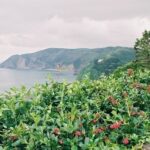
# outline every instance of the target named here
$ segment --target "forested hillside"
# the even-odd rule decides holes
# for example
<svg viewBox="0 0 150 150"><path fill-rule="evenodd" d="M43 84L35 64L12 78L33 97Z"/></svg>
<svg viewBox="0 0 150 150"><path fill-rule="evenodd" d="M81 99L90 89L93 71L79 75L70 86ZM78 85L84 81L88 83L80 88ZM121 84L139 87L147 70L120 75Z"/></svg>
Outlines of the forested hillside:
<svg viewBox="0 0 150 150"><path fill-rule="evenodd" d="M123 65L129 62L134 60L135 58L135 52L131 49L125 50L121 50L119 49L113 53L109 55L109 54L105 57L102 59L96 59L93 61L87 66L81 70L78 76L78 80L79 78L80 80L84 78L85 76L88 77L88 78L94 80L92 79L97 79L103 74L108 75L114 71L118 67Z"/></svg>
<svg viewBox="0 0 150 150"><path fill-rule="evenodd" d="M37 52L29 54L17 55L12 56L5 61L1 64L0 65L1 68L21 69L42 69L40 70L49 69L57 69L58 67L63 69L64 68L69 70L70 69L75 70L73 71L78 72L88 65L91 62L96 59L102 59L107 56L111 56L114 53L126 53L127 55L131 55L132 58L134 52L132 48L120 47L108 47L106 48L86 49L67 49L55 48L51 48Z"/></svg>

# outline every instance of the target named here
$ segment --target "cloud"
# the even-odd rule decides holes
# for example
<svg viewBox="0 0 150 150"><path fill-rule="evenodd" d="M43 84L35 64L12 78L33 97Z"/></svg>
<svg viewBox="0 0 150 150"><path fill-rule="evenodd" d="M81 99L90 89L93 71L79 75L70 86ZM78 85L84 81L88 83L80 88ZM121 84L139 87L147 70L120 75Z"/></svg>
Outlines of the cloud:
<svg viewBox="0 0 150 150"><path fill-rule="evenodd" d="M77 47L100 47L113 45L112 46L118 45L127 46L133 46L135 39L146 29L150 29L149 24L150 24L150 20L143 18L112 20L111 22L110 20L102 21L95 20L88 18L83 18L82 20L78 21L71 21L71 22L57 16L56 16L46 21L41 23L31 31L30 32L22 33L17 33L4 35L0 38L4 37L3 41L6 41L11 45L18 47L34 48L51 47L68 47L72 48Z"/></svg>
<svg viewBox="0 0 150 150"><path fill-rule="evenodd" d="M128 0L124 1L118 0L61 0L11 0L0 0L0 18L1 22L0 27L0 59L4 59L10 55L18 53L18 54L37 51L38 50L50 47L63 47L70 48L85 47L92 48L96 47L117 46L117 45L124 46L133 46L134 43L137 37L141 36L142 33L145 29L150 30L150 11L149 7L150 1L144 0Z"/></svg>

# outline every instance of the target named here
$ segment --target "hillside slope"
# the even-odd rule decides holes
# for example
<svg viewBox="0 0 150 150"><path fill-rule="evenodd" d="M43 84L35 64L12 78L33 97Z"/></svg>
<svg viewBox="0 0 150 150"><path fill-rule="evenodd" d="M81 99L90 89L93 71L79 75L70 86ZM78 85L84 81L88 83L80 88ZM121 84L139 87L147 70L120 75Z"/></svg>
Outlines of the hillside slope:
<svg viewBox="0 0 150 150"><path fill-rule="evenodd" d="M112 75L108 77L104 77L99 80L92 81L86 79L82 81L77 81L71 84L50 82L41 85L37 85L28 91L24 86L22 89L14 89L0 96L0 145L2 149L34 149L38 150L43 149L51 150L55 149L60 150L75 150L79 149L86 150L97 150L102 149L109 150L107 149L122 150L141 149L144 143L150 143L150 114L149 110L150 102L150 70L147 70L132 66L126 66L125 68L121 68Z"/></svg>
<svg viewBox="0 0 150 150"><path fill-rule="evenodd" d="M105 57L102 59L99 58L94 60L95 61L91 61L89 65L88 65L84 68L82 69L78 75L78 79L82 80L85 76L89 76L87 77L91 79L95 80L93 79L97 79L99 78L101 74L109 75L111 73L116 69L121 66L123 66L123 65L128 63L129 62L133 61L135 58L135 52L130 49L126 49L125 51L116 51L114 52L115 53L109 54Z"/></svg>
<svg viewBox="0 0 150 150"><path fill-rule="evenodd" d="M86 66L92 61L97 58L103 58L109 55L112 55L112 53L117 52L123 51L128 53L129 55L133 56L133 49L124 47L107 47L107 48L87 49L70 49L52 48L46 49L44 50L29 54L17 55L12 56L5 61L1 64L0 65L1 68L23 69L56 69L58 66L64 68L70 68L74 69L78 71L85 67Z"/></svg>

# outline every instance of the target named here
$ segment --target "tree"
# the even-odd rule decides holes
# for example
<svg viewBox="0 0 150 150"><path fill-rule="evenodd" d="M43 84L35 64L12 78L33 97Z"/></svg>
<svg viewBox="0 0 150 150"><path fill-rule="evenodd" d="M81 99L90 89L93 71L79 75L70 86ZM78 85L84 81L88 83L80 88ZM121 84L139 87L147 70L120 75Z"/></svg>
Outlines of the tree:
<svg viewBox="0 0 150 150"><path fill-rule="evenodd" d="M150 68L150 31L144 31L142 38L137 39L136 43L135 44L134 48L136 52L136 62L138 65L142 65L141 66Z"/></svg>

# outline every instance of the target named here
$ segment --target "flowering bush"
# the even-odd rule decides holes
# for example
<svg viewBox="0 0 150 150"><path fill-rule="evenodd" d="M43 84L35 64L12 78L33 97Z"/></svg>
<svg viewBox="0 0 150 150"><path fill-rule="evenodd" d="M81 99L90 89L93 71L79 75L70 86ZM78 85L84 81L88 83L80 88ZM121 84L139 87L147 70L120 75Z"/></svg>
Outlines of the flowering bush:
<svg viewBox="0 0 150 150"><path fill-rule="evenodd" d="M91 81L87 79L81 81L77 81L71 84L63 83L57 83L53 81L52 82L40 85L35 85L35 87L29 90L24 87L17 89L14 88L0 96L0 148L7 150L11 149L30 150L36 149L37 150L75 150L79 149L88 150L98 150L102 149L106 150L110 149L115 150L120 149L122 150L142 147L144 143L150 143L150 90L150 70L130 69L125 71L119 71L108 77L104 77L99 80Z"/></svg>

